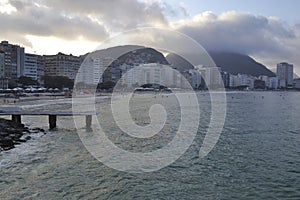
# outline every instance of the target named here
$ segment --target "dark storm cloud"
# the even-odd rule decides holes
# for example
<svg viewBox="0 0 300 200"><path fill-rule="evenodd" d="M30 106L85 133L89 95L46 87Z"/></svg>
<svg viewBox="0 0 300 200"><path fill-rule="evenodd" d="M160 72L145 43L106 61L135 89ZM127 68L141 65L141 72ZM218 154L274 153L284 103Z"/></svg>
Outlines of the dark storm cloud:
<svg viewBox="0 0 300 200"><path fill-rule="evenodd" d="M175 24L176 29L186 34L194 39L202 45L207 51L227 51L247 54L259 59L262 62L271 68L275 66L278 63L284 61L294 63L295 71L299 73L300 71L300 58L298 54L300 46L300 24L292 26L287 24L283 21L274 17L257 16L250 14L231 11L233 12L227 12L220 15L216 15L210 12L205 12L189 20Z"/></svg>
<svg viewBox="0 0 300 200"><path fill-rule="evenodd" d="M295 39L295 35L292 29L285 27L284 23L277 19L273 18L268 18L261 16L256 16L248 14L233 12L225 13L219 16L215 15L212 13L207 12L195 17L194 19L181 24L176 28L180 31L190 36L196 40L208 50L237 52L250 54L255 53L264 52L277 53L282 52L286 49L283 42L289 40Z"/></svg>

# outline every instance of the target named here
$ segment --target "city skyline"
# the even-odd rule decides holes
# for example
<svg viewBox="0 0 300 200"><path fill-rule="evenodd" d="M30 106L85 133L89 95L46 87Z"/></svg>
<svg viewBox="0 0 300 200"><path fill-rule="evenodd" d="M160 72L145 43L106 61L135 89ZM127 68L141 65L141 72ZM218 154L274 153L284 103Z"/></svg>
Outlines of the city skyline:
<svg viewBox="0 0 300 200"><path fill-rule="evenodd" d="M121 57L108 57L113 51L105 55L100 53L99 55L89 54L78 56L64 54L60 52L55 55L41 55L25 53L25 48L12 44L7 41L0 42L0 72L1 88L8 88L8 85L16 85L15 81L24 76L36 81L43 85L44 76L55 77L66 77L71 80L76 80L76 83L90 85L94 85L111 82L116 83L120 80L127 87L131 88L135 85L142 85L148 83L152 83L161 84L168 87L186 87L185 83L181 79L173 78L177 76L172 72L165 71L163 64L170 66L178 71L176 62L170 62L169 64L163 54L153 49L150 53L133 51L127 55L129 59L120 62ZM266 72L260 72L255 74L229 71L222 69L222 66L214 67L210 65L198 65L191 68L186 66L180 71L194 89L218 88L239 89L245 89L249 90L258 89L299 89L299 79L293 79L293 64L282 62L277 64L276 78L272 74L267 75ZM159 57L151 57L156 53L164 58ZM105 70L109 65L111 68Z"/></svg>
<svg viewBox="0 0 300 200"><path fill-rule="evenodd" d="M160 1L145 1L139 0L121 1L89 1L88 3L80 1L68 1L56 2L44 0L22 1L0 0L0 18L3 22L1 40L7 40L25 47L29 53L46 54L54 54L61 52L68 54L80 55L94 50L106 39L119 33L139 27L149 26L162 27L181 32L196 40L208 50L217 50L237 52L250 55L274 71L277 63L284 61L294 64L295 72L299 74L299 67L300 60L297 52L300 47L300 17L296 9L299 3L293 0L285 1L277 1L275 5L269 0L259 1L246 1L240 2L232 0L221 3L217 1L178 1L174 0Z"/></svg>

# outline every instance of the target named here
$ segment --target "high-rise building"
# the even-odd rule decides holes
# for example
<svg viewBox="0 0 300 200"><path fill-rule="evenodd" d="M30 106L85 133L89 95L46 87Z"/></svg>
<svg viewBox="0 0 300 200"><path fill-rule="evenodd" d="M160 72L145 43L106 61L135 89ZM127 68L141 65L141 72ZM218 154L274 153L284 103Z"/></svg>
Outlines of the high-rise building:
<svg viewBox="0 0 300 200"><path fill-rule="evenodd" d="M74 56L72 54L68 55L61 53L59 53L55 55L44 55L45 67L45 76L64 76L74 80L79 69L81 64L81 60L80 57Z"/></svg>
<svg viewBox="0 0 300 200"><path fill-rule="evenodd" d="M105 68L110 64L112 59L110 58L102 58L91 56L87 56L86 58L82 60L82 63L80 68L76 76L76 81L77 83L81 82L88 85L96 85L103 82L103 76Z"/></svg>
<svg viewBox="0 0 300 200"><path fill-rule="evenodd" d="M198 67L197 66L198 70L202 71L201 74L205 82L206 87L211 89L214 88L214 89L219 88L223 88L224 86L222 77L221 72L221 68L219 67L214 67L202 66L202 69Z"/></svg>
<svg viewBox="0 0 300 200"><path fill-rule="evenodd" d="M279 88L292 88L293 86L293 65L285 62L277 64L277 75L279 82Z"/></svg>
<svg viewBox="0 0 300 200"><path fill-rule="evenodd" d="M300 78L295 79L293 80L294 88L299 90L300 88Z"/></svg>
<svg viewBox="0 0 300 200"><path fill-rule="evenodd" d="M0 89L7 89L8 87L8 80L5 76L5 53L2 51L0 51Z"/></svg>
<svg viewBox="0 0 300 200"><path fill-rule="evenodd" d="M29 77L35 80L39 81L39 83L42 83L42 78L44 75L44 60L43 56L34 54L30 54L26 53L25 56L24 68L23 72L23 76Z"/></svg>
<svg viewBox="0 0 300 200"><path fill-rule="evenodd" d="M24 52L24 48L17 45L10 44L8 41L2 41L0 44L0 50L4 52L4 77L10 79L15 80L22 76L24 67L24 57L25 53Z"/></svg>
<svg viewBox="0 0 300 200"><path fill-rule="evenodd" d="M3 51L0 51L0 78L4 78L5 76L4 70L5 68L5 64L4 60L5 58L4 57L5 55Z"/></svg>

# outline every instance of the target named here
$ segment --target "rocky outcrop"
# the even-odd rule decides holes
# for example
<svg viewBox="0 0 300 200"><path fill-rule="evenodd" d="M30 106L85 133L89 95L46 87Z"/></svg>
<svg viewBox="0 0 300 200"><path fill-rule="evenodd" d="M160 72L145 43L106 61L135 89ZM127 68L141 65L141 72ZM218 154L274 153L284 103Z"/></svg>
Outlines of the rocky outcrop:
<svg viewBox="0 0 300 200"><path fill-rule="evenodd" d="M23 125L25 124L19 124L10 120L2 119L0 119L0 151L4 151L9 150L15 147L15 145L25 142L31 138L28 134L32 131L28 128ZM41 129L39 129L39 131L44 131Z"/></svg>

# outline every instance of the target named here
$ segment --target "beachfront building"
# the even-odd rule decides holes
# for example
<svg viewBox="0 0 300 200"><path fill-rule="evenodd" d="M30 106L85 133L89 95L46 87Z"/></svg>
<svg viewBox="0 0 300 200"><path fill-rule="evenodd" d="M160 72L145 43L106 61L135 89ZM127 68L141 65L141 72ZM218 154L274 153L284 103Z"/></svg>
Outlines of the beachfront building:
<svg viewBox="0 0 300 200"><path fill-rule="evenodd" d="M234 88L237 87L237 75L230 74L229 81L229 86L230 88Z"/></svg>
<svg viewBox="0 0 300 200"><path fill-rule="evenodd" d="M5 58L4 60L5 55L3 51L0 51L0 89L7 89L8 87L8 80L5 76Z"/></svg>
<svg viewBox="0 0 300 200"><path fill-rule="evenodd" d="M191 69L186 71L185 72L184 70L183 75L193 89L198 89L200 87L201 83L201 75L199 71L195 69ZM186 87L188 87L187 85Z"/></svg>
<svg viewBox="0 0 300 200"><path fill-rule="evenodd" d="M224 86L221 71L222 71L220 67L205 66L199 65L200 66L196 66L195 68L198 72L200 74L200 78L199 83L203 88L210 88L212 89L221 88ZM203 79L203 83L202 81Z"/></svg>
<svg viewBox="0 0 300 200"><path fill-rule="evenodd" d="M300 78L295 79L293 80L293 84L295 89L300 89Z"/></svg>
<svg viewBox="0 0 300 200"><path fill-rule="evenodd" d="M5 77L5 73L4 72L5 66L4 57L5 55L3 51L0 51L0 78L4 78Z"/></svg>
<svg viewBox="0 0 300 200"><path fill-rule="evenodd" d="M252 75L244 74L240 74L236 75L238 76L238 86L245 86L249 88L249 89L253 89L254 87L254 79L255 81L254 77L250 76Z"/></svg>
<svg viewBox="0 0 300 200"><path fill-rule="evenodd" d="M88 56L84 56L84 60L83 58L82 61L79 71L77 72L76 79L76 83L82 83L86 85L97 85L104 82L104 71L109 72L107 71L111 72L111 69L108 69L108 66L112 63L113 59L109 57L102 58L92 55ZM107 73L105 74L110 77L106 79L112 80L111 79L111 74ZM112 75L115 76L116 74Z"/></svg>
<svg viewBox="0 0 300 200"><path fill-rule="evenodd" d="M4 52L4 77L10 80L17 80L21 75L22 77L24 66L24 58L25 54L24 52L24 48L19 46L20 45L15 45L11 44L7 41L2 41L0 44L0 51Z"/></svg>
<svg viewBox="0 0 300 200"><path fill-rule="evenodd" d="M191 75L191 83L190 81L191 86L195 89L198 89L200 87L201 83L201 74L197 71L199 70L191 69L190 68L189 72Z"/></svg>
<svg viewBox="0 0 300 200"><path fill-rule="evenodd" d="M161 85L167 87L186 87L186 85L184 85L183 76L179 77L181 75L174 70L172 70L170 66L163 65L163 64L154 63L150 63L148 64L131 65L125 64L121 65L120 69L122 74L120 80L120 84L122 85L126 85L128 88L141 86L147 84L156 84Z"/></svg>
<svg viewBox="0 0 300 200"><path fill-rule="evenodd" d="M44 55L45 69L45 76L64 76L69 78L70 79L74 80L79 69L81 64L81 58L77 56L73 56L72 54L68 55L61 53L59 53L55 55Z"/></svg>
<svg viewBox="0 0 300 200"><path fill-rule="evenodd" d="M44 60L43 56L39 55L26 53L25 56L24 67L23 74L21 75L32 78L33 80L37 80L41 85L43 83L44 69Z"/></svg>
<svg viewBox="0 0 300 200"><path fill-rule="evenodd" d="M279 88L292 88L293 86L293 65L285 62L277 64L277 75L279 83Z"/></svg>
<svg viewBox="0 0 300 200"><path fill-rule="evenodd" d="M278 77L269 77L268 81L268 85L269 89L278 89Z"/></svg>
<svg viewBox="0 0 300 200"><path fill-rule="evenodd" d="M222 70L221 74L223 82L225 88L229 88L230 86L230 73L223 71Z"/></svg>
<svg viewBox="0 0 300 200"><path fill-rule="evenodd" d="M229 87L232 88L238 88L240 87L245 88L252 89L254 88L254 84L255 78L253 76L245 74L240 74L234 75L230 74L229 81Z"/></svg>

